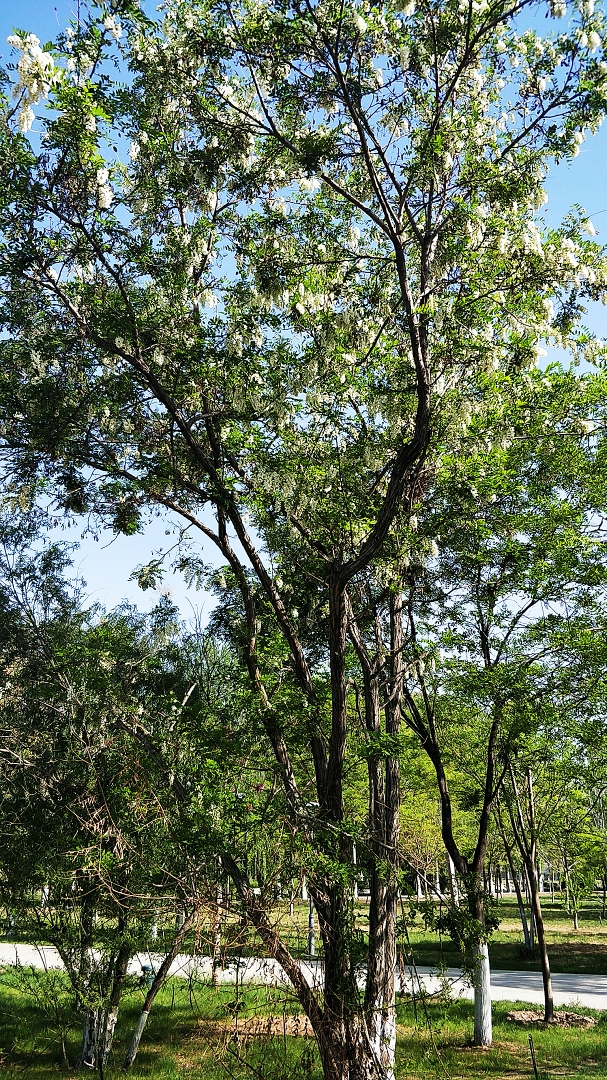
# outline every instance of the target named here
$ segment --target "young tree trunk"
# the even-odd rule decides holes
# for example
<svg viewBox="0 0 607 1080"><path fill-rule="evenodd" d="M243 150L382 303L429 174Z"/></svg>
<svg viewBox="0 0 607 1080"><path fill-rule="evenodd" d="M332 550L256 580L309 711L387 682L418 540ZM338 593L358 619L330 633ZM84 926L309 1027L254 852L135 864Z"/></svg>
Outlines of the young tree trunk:
<svg viewBox="0 0 607 1080"><path fill-rule="evenodd" d="M492 1014L489 955L487 942L481 942L475 949L474 1009L474 1046L492 1046Z"/></svg>
<svg viewBox="0 0 607 1080"><path fill-rule="evenodd" d="M525 845L521 846L521 853L523 860L526 893L529 901L529 949L531 954L535 954L535 939L536 935L535 916L532 898L532 889L529 869L525 853Z"/></svg>
<svg viewBox="0 0 607 1080"><path fill-rule="evenodd" d="M221 953L221 922L222 886L218 883L216 889L216 897L211 920L211 982L213 987L216 987L218 983L218 977L217 973L220 965Z"/></svg>
<svg viewBox="0 0 607 1080"><path fill-rule="evenodd" d="M447 851L447 867L450 893L454 906L459 907L460 903L459 889L457 881L455 867L451 856Z"/></svg>
<svg viewBox="0 0 607 1080"><path fill-rule="evenodd" d="M102 1066L106 1065L112 1048L114 1035L119 1013L119 1009L131 952L130 944L124 943L120 948L115 960L113 976L108 1008L105 1013L99 1035L98 1058L101 1062ZM126 920L121 920L122 924L121 929L124 934L126 927Z"/></svg>
<svg viewBox="0 0 607 1080"><path fill-rule="evenodd" d="M95 1069L97 1060L97 1051L99 1043L99 1037L100 1031L104 1018L102 1010L91 1010L86 1011L84 1017L81 1047L79 1055L76 1062L76 1068L87 1067L91 1069Z"/></svg>
<svg viewBox="0 0 607 1080"><path fill-rule="evenodd" d="M128 1070L132 1065L137 1054L142 1035L146 1025L154 1000L167 978L172 964L178 954L184 938L189 929L195 924L198 913L197 908L188 915L184 917L183 921L176 931L170 951L168 952L155 975L144 1002L143 1008L132 1036L123 1063L123 1069Z"/></svg>
<svg viewBox="0 0 607 1080"><path fill-rule="evenodd" d="M524 939L524 947L530 953L533 951L530 930L525 909L525 904L518 877L513 869L512 873L515 890Z"/></svg>
<svg viewBox="0 0 607 1080"><path fill-rule="evenodd" d="M530 888L532 910L534 918L534 924L537 936L538 948L542 974L544 994L544 1019L546 1023L552 1021L554 1014L554 1006L549 959L541 906L538 883L536 876L534 864L532 860L527 866L527 872Z"/></svg>

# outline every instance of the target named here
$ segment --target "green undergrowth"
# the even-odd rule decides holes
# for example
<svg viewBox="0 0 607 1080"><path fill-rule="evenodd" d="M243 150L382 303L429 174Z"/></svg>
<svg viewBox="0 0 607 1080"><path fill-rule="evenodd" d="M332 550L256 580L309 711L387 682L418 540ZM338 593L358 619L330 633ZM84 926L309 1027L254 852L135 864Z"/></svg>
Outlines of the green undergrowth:
<svg viewBox="0 0 607 1080"><path fill-rule="evenodd" d="M132 1075L157 1080L245 1080L322 1080L314 1040L300 1028L299 1010L291 996L278 989L254 986L238 992L234 986L215 987L173 978L161 992L150 1017ZM512 1007L529 1009L529 1005L499 1002L494 1005L494 1046L487 1051L472 1047L473 1007L469 1001L431 1001L424 1005L404 998L398 1006L397 1080L426 1080L430 1077L504 1080L533 1077L528 1038L532 1030L540 1080L566 1076L587 1080L607 1075L607 1018L583 1009L577 1010L599 1019L595 1027L587 1029L534 1026L531 1030L506 1019ZM5 968L0 974L0 1076L40 1080L78 1074L73 1068L79 1041L78 1019L70 1010L63 976L54 976L45 987L44 978L28 989L24 971L19 975ZM142 991L132 988L121 1012L112 1059L104 1073L106 1080L122 1078L121 1061L142 1002Z"/></svg>

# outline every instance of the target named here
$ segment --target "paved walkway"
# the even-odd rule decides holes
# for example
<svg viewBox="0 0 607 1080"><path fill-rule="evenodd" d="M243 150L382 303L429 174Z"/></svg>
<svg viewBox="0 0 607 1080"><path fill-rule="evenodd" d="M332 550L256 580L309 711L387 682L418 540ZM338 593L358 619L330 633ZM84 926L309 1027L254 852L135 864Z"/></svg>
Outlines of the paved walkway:
<svg viewBox="0 0 607 1080"><path fill-rule="evenodd" d="M607 1010L607 976L576 974L554 974L552 978L555 1006L576 1004L598 1010ZM491 972L492 1000L522 1001L540 1005L543 1001L542 977L540 973L527 971L512 972L495 970ZM217 970L218 981L224 983L241 982L274 985L280 985L288 982L277 961L254 958L247 958ZM0 943L0 966L17 964L39 968L62 968L62 963L56 949L45 946L38 947L26 944ZM457 969L448 969L440 980L428 967L419 967L418 973L428 991L435 992L445 977L451 985L453 995L471 999L474 993ZM171 965L171 974L186 977L192 975L208 980L211 975L211 958L180 954ZM141 974L142 965L151 965L155 970L163 959L162 955L139 953L130 961L129 970L130 974ZM310 983L320 982L323 968L320 961L301 961L301 968ZM402 990L411 990L411 974L408 970Z"/></svg>

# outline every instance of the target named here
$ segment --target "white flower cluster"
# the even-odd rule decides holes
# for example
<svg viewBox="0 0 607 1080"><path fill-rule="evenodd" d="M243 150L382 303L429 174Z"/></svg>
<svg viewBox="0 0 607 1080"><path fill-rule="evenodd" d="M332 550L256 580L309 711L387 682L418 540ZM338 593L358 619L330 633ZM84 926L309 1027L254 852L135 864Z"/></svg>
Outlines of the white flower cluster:
<svg viewBox="0 0 607 1080"><path fill-rule="evenodd" d="M18 83L13 89L14 98L22 96L18 119L19 130L25 133L30 129L34 120L32 105L47 97L53 85L60 77L60 71L55 66L54 60L51 54L42 50L39 38L32 33L25 36L11 35L7 38L8 44L22 53L17 65Z"/></svg>
<svg viewBox="0 0 607 1080"><path fill-rule="evenodd" d="M119 41L122 35L122 28L120 23L116 20L114 16L109 14L103 19L103 24L106 29L116 41Z"/></svg>
<svg viewBox="0 0 607 1080"><path fill-rule="evenodd" d="M298 181L299 187L303 190L312 193L318 190L321 186L320 181L316 178L300 178Z"/></svg>
<svg viewBox="0 0 607 1080"><path fill-rule="evenodd" d="M112 188L108 185L109 175L109 170L105 167L98 169L96 174L97 192L97 200L98 204L101 209L108 209L111 205L114 198L114 194Z"/></svg>

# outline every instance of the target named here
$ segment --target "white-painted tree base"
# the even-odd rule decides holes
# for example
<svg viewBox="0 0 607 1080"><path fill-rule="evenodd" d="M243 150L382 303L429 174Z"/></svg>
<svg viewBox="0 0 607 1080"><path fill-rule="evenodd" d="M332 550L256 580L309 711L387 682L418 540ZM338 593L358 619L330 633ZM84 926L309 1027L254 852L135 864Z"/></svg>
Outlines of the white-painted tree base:
<svg viewBox="0 0 607 1080"><path fill-rule="evenodd" d="M474 996L474 1044L478 1046L490 1046L492 1042L492 1018L490 968L488 946L484 941L475 949Z"/></svg>

